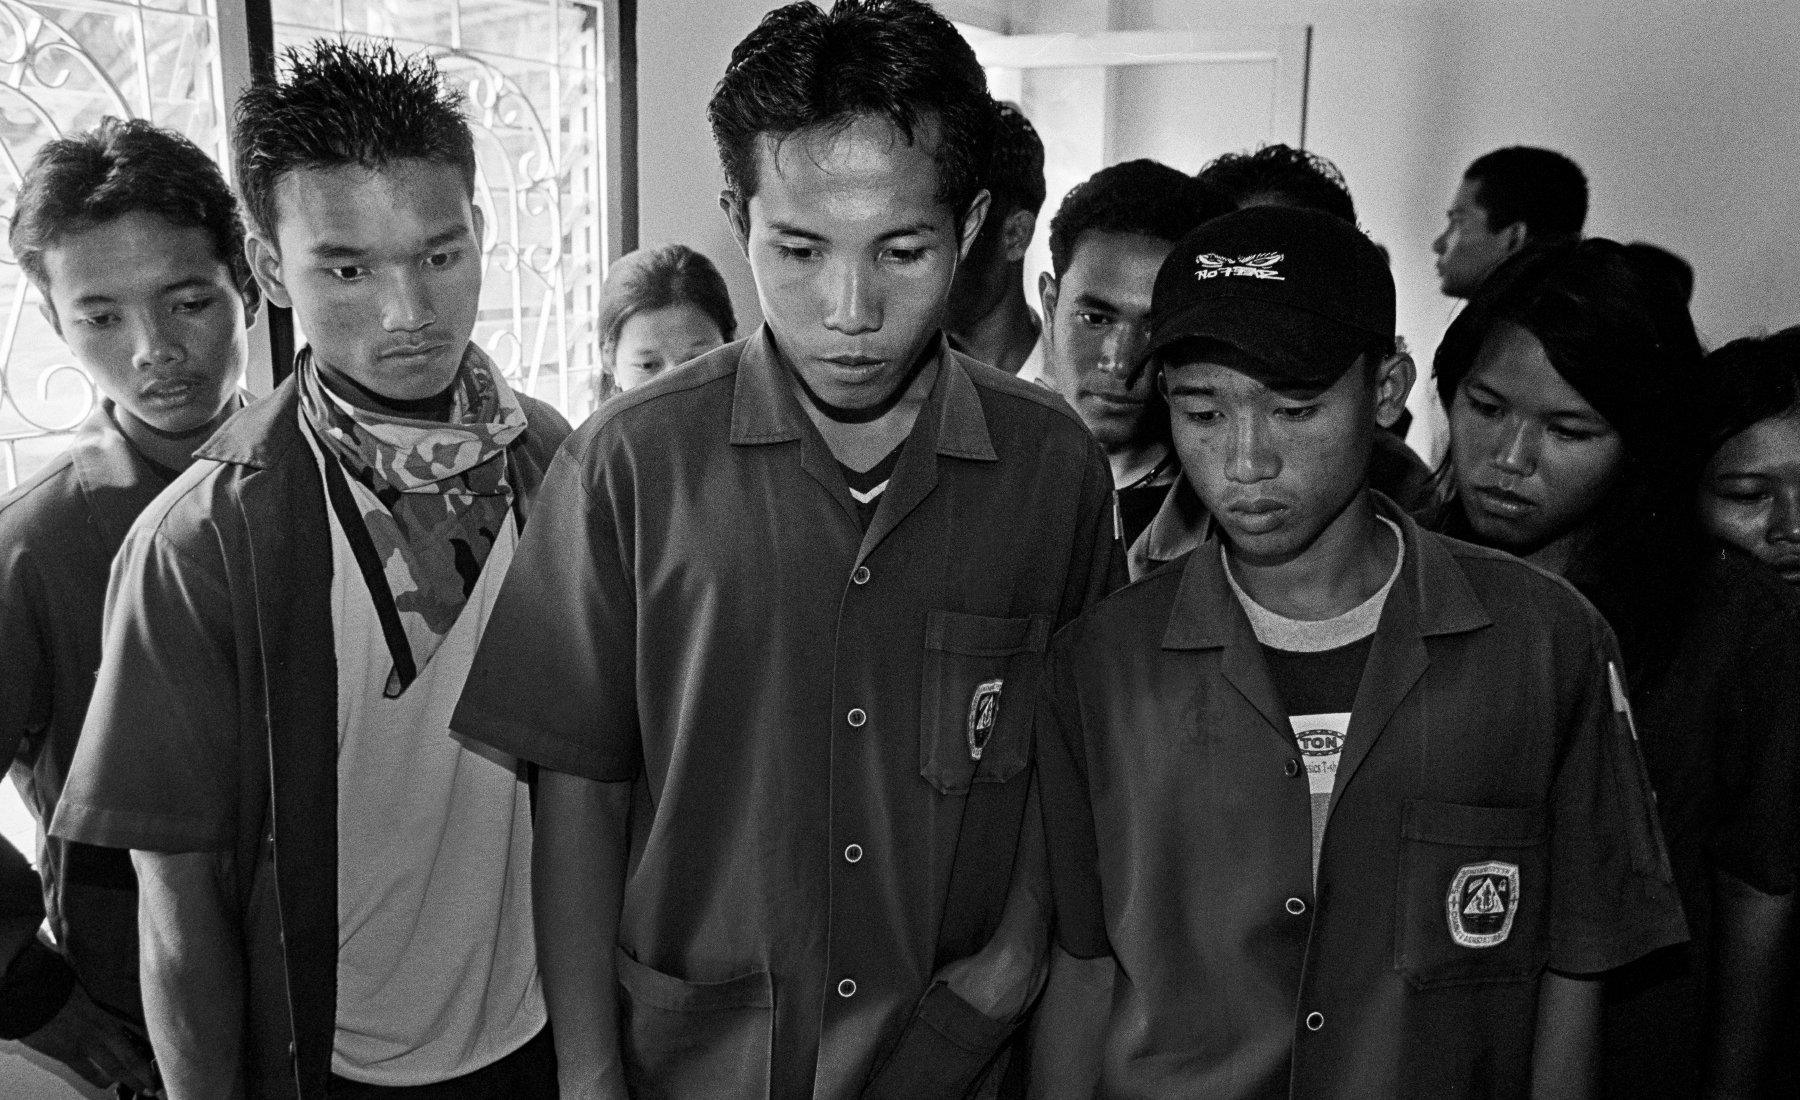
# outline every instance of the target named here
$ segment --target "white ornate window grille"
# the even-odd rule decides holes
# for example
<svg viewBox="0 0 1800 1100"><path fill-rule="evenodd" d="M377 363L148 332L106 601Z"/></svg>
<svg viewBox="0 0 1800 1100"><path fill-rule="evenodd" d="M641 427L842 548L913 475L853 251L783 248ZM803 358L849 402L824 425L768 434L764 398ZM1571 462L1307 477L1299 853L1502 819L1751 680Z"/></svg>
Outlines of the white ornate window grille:
<svg viewBox="0 0 1800 1100"><path fill-rule="evenodd" d="M297 45L322 35L393 38L402 49L426 51L464 89L478 140L477 200L487 215L483 298L475 337L520 388L551 403L576 423L590 411L592 382L600 369L596 324L600 286L609 249L606 209L605 0L272 0L277 45ZM218 17L221 7L241 17L246 0L0 0L0 217L11 217L22 173L44 141L97 124L105 114L144 117L185 134L229 165ZM0 250L0 492L28 477L59 451L92 407L97 392L38 310L37 296L4 247Z"/></svg>
<svg viewBox="0 0 1800 1100"><path fill-rule="evenodd" d="M476 200L487 218L483 295L474 337L517 386L557 407L577 424L591 409L591 383L600 369L597 314L607 248L604 200L605 159L602 0L274 0L275 38L281 48L326 35L391 38L402 50L422 50L435 58L444 74L464 90L477 148Z"/></svg>
<svg viewBox="0 0 1800 1100"><path fill-rule="evenodd" d="M0 217L11 218L24 170L41 145L70 131L92 128L106 115L143 117L185 134L213 155L223 157L225 133L216 12L213 0L55 0L40 3L0 0ZM24 479L66 445L66 435L90 412L97 393L38 309L39 297L5 248L0 252L0 441L0 491Z"/></svg>

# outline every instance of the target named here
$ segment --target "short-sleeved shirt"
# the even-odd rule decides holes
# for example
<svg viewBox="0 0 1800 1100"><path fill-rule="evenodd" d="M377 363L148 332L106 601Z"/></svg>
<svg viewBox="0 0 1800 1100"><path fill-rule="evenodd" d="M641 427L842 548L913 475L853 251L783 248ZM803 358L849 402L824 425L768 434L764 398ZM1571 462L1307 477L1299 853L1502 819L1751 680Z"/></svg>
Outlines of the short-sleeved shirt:
<svg viewBox="0 0 1800 1100"><path fill-rule="evenodd" d="M1684 617L1671 607L1670 619L1685 624L1670 659L1656 674L1631 684L1645 760L1693 940L1692 944L1639 961L1608 984L1606 1078L1610 1095L1649 1097L1697 1096L1702 1084L1712 940L1714 871L1723 869L1764 894L1793 892L1800 867L1800 591L1741 551L1724 547L1713 552L1691 597L1694 612Z"/></svg>
<svg viewBox="0 0 1800 1100"><path fill-rule="evenodd" d="M100 665L102 615L111 563L131 524L170 481L132 446L114 422L112 403L104 399L81 425L70 448L24 484L0 498L0 751L40 828L48 826L60 800ZM136 967L136 890L128 853L41 835L39 867L44 904L54 938L92 998L134 1018L141 1013ZM36 876L20 876L19 887L39 888ZM11 953L0 951L0 971Z"/></svg>
<svg viewBox="0 0 1800 1100"><path fill-rule="evenodd" d="M1255 637L1225 578L1216 541L1119 592L1053 642L1038 719L1039 767L1061 946L1078 957L1113 956L1118 970L1098 1096L1211 1098L1527 1095L1539 980L1546 967L1577 975L1602 973L1686 935L1617 670L1616 645L1600 616L1565 583L1516 559L1424 532L1380 497L1377 506L1404 529L1405 562L1382 613L1346 732L1314 889L1308 778Z"/></svg>
<svg viewBox="0 0 1800 1100"><path fill-rule="evenodd" d="M789 373L765 328L612 401L564 444L518 550L452 727L461 733L566 774L636 784L618 957L628 1075L654 1095L854 1096L929 984L966 791L974 784L1029 782L1030 711L1049 633L1122 581L1122 553L1112 536L1109 473L1100 450L1059 397L939 347L937 376L866 532L833 455L797 401ZM978 763L968 749L972 704L998 693L998 715ZM1013 826L982 843L1016 844Z"/></svg>
<svg viewBox="0 0 1800 1100"><path fill-rule="evenodd" d="M296 379L290 376L273 393L241 410L196 452L196 460L136 521L120 549L109 588L100 673L52 834L115 848L224 854L231 869L245 960L245 1074L249 1097L323 1098L330 1073L336 1002L338 820L338 685L332 614L333 555L323 482L303 432ZM569 427L552 408L521 394L529 425L506 449L516 509L527 514L546 465Z"/></svg>

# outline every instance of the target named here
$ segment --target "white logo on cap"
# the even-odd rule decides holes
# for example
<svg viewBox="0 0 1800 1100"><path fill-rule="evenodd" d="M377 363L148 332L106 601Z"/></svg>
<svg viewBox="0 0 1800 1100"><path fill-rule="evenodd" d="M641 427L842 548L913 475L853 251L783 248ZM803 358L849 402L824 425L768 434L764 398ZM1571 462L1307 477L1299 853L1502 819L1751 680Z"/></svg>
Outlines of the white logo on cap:
<svg viewBox="0 0 1800 1100"><path fill-rule="evenodd" d="M1283 281L1284 277L1277 273L1274 266L1285 258L1282 252L1264 252L1239 256L1235 261L1228 257L1213 253L1201 253L1196 258L1199 268L1195 273L1196 278L1204 280L1225 276L1231 276Z"/></svg>

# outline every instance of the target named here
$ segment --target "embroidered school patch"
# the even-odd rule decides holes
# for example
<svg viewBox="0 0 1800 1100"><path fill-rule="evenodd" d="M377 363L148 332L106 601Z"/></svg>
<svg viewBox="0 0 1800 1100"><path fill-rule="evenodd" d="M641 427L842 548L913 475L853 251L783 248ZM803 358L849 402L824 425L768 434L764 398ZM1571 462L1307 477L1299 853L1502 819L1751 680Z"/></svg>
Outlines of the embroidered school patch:
<svg viewBox="0 0 1800 1100"><path fill-rule="evenodd" d="M967 744L972 761L980 761L984 750L996 726L1003 684L1003 680L997 678L984 681L975 688L970 702L966 726Z"/></svg>
<svg viewBox="0 0 1800 1100"><path fill-rule="evenodd" d="M1286 257L1282 252L1263 252L1239 256L1235 259L1216 253L1203 253L1196 256L1197 267L1194 277L1204 280L1225 276L1246 277L1279 281L1285 280L1274 267Z"/></svg>
<svg viewBox="0 0 1800 1100"><path fill-rule="evenodd" d="M1446 914L1451 935L1458 945L1473 948L1485 948L1499 945L1509 937L1519 900L1520 876L1518 865L1500 860L1460 866L1453 879L1446 897Z"/></svg>

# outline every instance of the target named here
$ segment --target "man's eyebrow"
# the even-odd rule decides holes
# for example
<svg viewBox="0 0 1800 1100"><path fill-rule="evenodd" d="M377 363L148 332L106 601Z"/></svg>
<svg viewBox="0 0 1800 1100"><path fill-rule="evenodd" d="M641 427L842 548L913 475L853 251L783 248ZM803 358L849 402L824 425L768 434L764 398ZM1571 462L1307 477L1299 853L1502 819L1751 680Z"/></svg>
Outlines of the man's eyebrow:
<svg viewBox="0 0 1800 1100"><path fill-rule="evenodd" d="M97 294L89 294L78 297L72 304L79 308L84 308L99 305L108 305L116 303L116 299L109 295Z"/></svg>
<svg viewBox="0 0 1800 1100"><path fill-rule="evenodd" d="M197 276L192 276L172 282L161 287L159 292L163 294L177 293L197 289L212 289L216 284L211 280Z"/></svg>
<svg viewBox="0 0 1800 1100"><path fill-rule="evenodd" d="M428 239L423 247L428 250L468 238L470 231L467 226L458 225L439 232Z"/></svg>
<svg viewBox="0 0 1800 1100"><path fill-rule="evenodd" d="M1209 397L1216 396L1217 392L1216 388L1212 386L1189 382L1191 383L1178 383L1169 387L1167 396L1190 396Z"/></svg>
<svg viewBox="0 0 1800 1100"><path fill-rule="evenodd" d="M313 246L308 251L309 255L314 258L324 260L355 259L361 258L366 254L365 250L351 246L327 241Z"/></svg>
<svg viewBox="0 0 1800 1100"><path fill-rule="evenodd" d="M769 223L768 227L771 232L786 236L822 242L825 238L821 235L791 223L777 221Z"/></svg>
<svg viewBox="0 0 1800 1100"><path fill-rule="evenodd" d="M1114 302L1090 291L1084 291L1075 297L1074 303L1077 308L1097 309L1115 313L1121 312L1120 307Z"/></svg>

